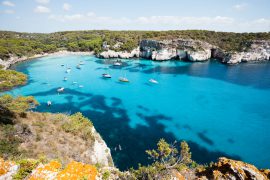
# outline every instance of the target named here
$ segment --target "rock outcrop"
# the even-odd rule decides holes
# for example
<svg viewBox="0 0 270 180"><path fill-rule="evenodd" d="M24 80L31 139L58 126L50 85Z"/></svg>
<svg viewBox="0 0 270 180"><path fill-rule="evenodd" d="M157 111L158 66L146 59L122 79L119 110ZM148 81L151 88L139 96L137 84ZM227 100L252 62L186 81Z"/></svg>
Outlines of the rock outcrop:
<svg viewBox="0 0 270 180"><path fill-rule="evenodd" d="M142 40L140 44L140 54L142 58L150 59L155 60L161 60L182 59L187 59L191 61L203 61L209 59L211 56L211 50L214 46L211 45L207 43L201 41L189 39L176 39L174 40L166 40L162 41L148 40Z"/></svg>
<svg viewBox="0 0 270 180"><path fill-rule="evenodd" d="M266 180L268 179L267 174L262 171L258 170L255 166L239 161L229 159L222 157L223 158L219 158L219 161L206 169L205 171L199 172L198 173L198 177L203 180L204 179L213 179L228 180L226 179L233 180L248 180L246 179L255 180Z"/></svg>
<svg viewBox="0 0 270 180"><path fill-rule="evenodd" d="M210 44L206 42L197 40L189 39L175 39L171 40L164 40L160 41L154 40L142 40L139 47L130 52L118 52L110 50L100 53L98 57L107 58L126 58L141 57L147 59L158 60L156 61L165 60L171 60L173 59L178 60L201 61L205 61L211 58L218 59L223 63L230 64L235 64L243 62L257 61L270 60L270 41L254 41L250 42L250 48L249 48L242 52L227 52L223 50L216 46Z"/></svg>
<svg viewBox="0 0 270 180"><path fill-rule="evenodd" d="M98 57L107 59L112 58L120 58L124 59L133 58L138 58L140 53L139 48L137 48L135 49L130 52L125 52L127 51L122 52L121 50L121 52L117 52L112 50L105 51L99 54Z"/></svg>
<svg viewBox="0 0 270 180"><path fill-rule="evenodd" d="M244 62L259 61L270 60L270 41L255 41L251 42L250 48L245 51L246 52L238 52L228 53L227 55L223 57L219 57L223 63L232 64L241 63L239 62Z"/></svg>

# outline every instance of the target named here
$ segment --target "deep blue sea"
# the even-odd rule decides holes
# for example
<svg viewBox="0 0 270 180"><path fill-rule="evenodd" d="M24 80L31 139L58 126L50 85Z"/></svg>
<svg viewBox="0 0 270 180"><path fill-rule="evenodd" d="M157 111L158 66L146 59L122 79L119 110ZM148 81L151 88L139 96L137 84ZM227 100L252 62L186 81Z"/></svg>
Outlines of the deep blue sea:
<svg viewBox="0 0 270 180"><path fill-rule="evenodd" d="M164 138L169 142L186 140L190 146L193 159L200 163L206 163L212 161L216 161L218 157L223 156L245 161L261 168L270 168L270 62L256 63L245 63L233 66L224 65L214 60L201 63L195 63L176 61L156 62L148 60L124 60L123 66L117 67L112 65L114 60L107 60L99 59L93 56L50 56L17 64L12 68L25 73L30 77L27 85L8 92L14 95L33 95L41 104L36 111L70 113L81 112L91 120L98 131L111 149L113 158L117 167L124 169L131 167L136 167L138 163L146 164L148 160L144 150L155 148L159 139ZM119 83L118 78L123 75L129 79L131 83ZM100 76L105 72L112 74L112 79L104 79ZM151 84L147 81L151 78L156 79L160 84ZM76 65L81 61L85 62L81 69L76 69ZM58 94L57 90L60 86L65 88L64 93ZM66 67L71 67L71 73L66 73ZM52 101L52 107L47 107L47 101ZM122 150L114 150L121 145ZM78 84L73 84L74 80ZM64 81L65 76L68 80Z"/></svg>

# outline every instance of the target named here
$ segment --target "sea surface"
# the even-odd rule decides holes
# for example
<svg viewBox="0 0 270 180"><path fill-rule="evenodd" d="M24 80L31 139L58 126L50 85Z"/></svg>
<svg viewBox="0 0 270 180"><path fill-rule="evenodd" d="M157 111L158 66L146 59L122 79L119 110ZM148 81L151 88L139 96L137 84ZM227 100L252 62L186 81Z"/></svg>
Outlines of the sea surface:
<svg viewBox="0 0 270 180"><path fill-rule="evenodd" d="M36 110L42 112L59 112L71 114L77 112L81 112L91 120L98 131L111 149L115 165L121 169L136 167L138 163L147 164L148 160L144 150L155 148L159 139L163 138L170 142L185 140L190 145L193 159L200 163L207 163L211 161L216 161L218 157L224 156L251 163L261 168L270 168L270 62L256 63L245 63L233 66L224 65L214 60L202 63L198 62L194 63L177 61L156 62L148 60L124 60L121 67L113 66L114 60L99 59L93 56L51 56L20 63L12 67L18 71L25 73L30 77L27 85L8 92L15 96L22 95L35 97L41 104ZM121 75L129 79L130 83L122 83L117 80ZM102 73L111 73L112 79L101 78ZM156 79L160 83L154 84L149 82L150 78ZM84 62L80 70L75 67L80 61ZM57 93L57 89L61 87L65 88L64 93ZM47 107L47 101L51 101L53 106ZM67 67L71 67L71 73L66 73ZM65 76L68 80L64 81Z"/></svg>

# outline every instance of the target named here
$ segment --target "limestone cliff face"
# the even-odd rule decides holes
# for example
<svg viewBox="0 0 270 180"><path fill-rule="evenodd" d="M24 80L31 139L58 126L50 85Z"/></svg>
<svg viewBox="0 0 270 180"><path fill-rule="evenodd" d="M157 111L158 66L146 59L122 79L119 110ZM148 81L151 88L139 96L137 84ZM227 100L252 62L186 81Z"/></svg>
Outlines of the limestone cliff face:
<svg viewBox="0 0 270 180"><path fill-rule="evenodd" d="M221 57L222 62L225 63L230 64L234 64L242 62L261 61L266 60L270 60L270 41L253 41L250 47L247 51L243 52L239 52L229 53L225 56L223 57Z"/></svg>
<svg viewBox="0 0 270 180"><path fill-rule="evenodd" d="M201 41L189 39L175 39L173 40L156 41L154 40L142 40L140 44L140 53L141 57L154 60L160 60L181 59L187 59L191 61L203 61L209 59L211 56L211 50L214 46L211 45L207 43Z"/></svg>
<svg viewBox="0 0 270 180"><path fill-rule="evenodd" d="M139 47L130 52L117 52L109 50L102 53L98 55L103 58L126 58L141 57L147 59L158 60L171 60L173 59L178 60L201 61L205 61L211 58L217 59L226 64L236 64L242 62L244 62L270 60L270 41L254 41L250 42L250 48L243 52L227 52L223 50L218 47L202 41L190 39L174 39L172 40L165 40L161 41L151 40L142 40Z"/></svg>
<svg viewBox="0 0 270 180"><path fill-rule="evenodd" d="M139 56L139 48L137 48L135 49L130 52L117 52L112 50L108 50L103 52L98 55L98 57L107 59L110 58L120 58L124 59L133 58L138 58Z"/></svg>

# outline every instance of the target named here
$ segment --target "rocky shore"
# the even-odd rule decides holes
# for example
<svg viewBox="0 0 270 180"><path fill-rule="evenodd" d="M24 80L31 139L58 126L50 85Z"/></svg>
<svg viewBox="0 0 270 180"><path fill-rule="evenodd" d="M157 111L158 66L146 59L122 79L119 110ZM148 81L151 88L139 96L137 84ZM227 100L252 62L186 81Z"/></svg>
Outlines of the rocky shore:
<svg viewBox="0 0 270 180"><path fill-rule="evenodd" d="M263 40L250 42L249 48L244 51L238 52L228 52L218 47L205 42L199 40L187 39L175 39L171 40L164 40L160 41L154 40L141 40L139 46L129 52L127 51L116 51L107 49L100 53L95 56L106 59L115 58L127 59L132 58L142 58L154 60L158 61L175 60L185 60L194 62L199 61L206 61L210 59L216 59L225 64L237 64L242 62L246 62L265 61L270 60L270 41L265 41ZM57 51L59 52L38 54L30 57L24 56L22 57L12 56L6 61L0 59L0 65L3 66L3 69L8 69L12 65L16 63L28 60L47 56L51 55L55 56L74 55L93 55L95 52L81 52L61 51Z"/></svg>
<svg viewBox="0 0 270 180"><path fill-rule="evenodd" d="M17 63L20 62L32 59L43 57L51 55L56 56L75 55L92 55L95 53L93 52L79 52L63 51L57 51L59 52L49 53L37 54L29 57L27 56L20 57L12 55L7 61L0 59L0 65L4 66L3 67L3 69L7 69L12 65Z"/></svg>
<svg viewBox="0 0 270 180"><path fill-rule="evenodd" d="M123 59L138 57L159 61L160 60L186 60L194 62L197 61L205 61L211 59L217 59L221 62L227 64L235 64L243 62L260 61L270 60L270 41L254 41L250 42L249 48L244 51L240 52L227 52L218 47L202 41L190 39L175 39L173 40L165 40L161 41L153 40L142 40L137 48L129 52L117 52L110 50L105 51L99 54L98 53L98 57L105 58L125 58Z"/></svg>

